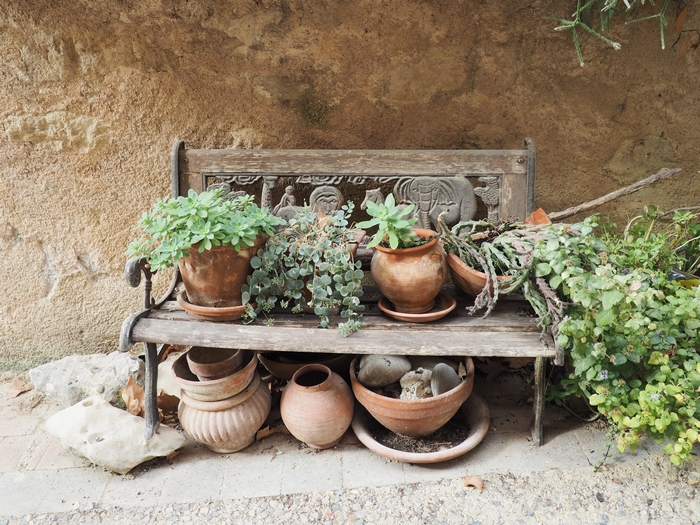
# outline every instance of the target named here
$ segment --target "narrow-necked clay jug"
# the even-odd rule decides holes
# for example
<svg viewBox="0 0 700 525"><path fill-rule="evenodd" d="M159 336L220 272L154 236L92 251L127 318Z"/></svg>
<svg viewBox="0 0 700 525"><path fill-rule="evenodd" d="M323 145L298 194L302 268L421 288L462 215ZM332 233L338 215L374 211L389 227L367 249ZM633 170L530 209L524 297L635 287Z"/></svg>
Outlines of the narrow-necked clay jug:
<svg viewBox="0 0 700 525"><path fill-rule="evenodd" d="M312 448L323 449L331 447L338 443L350 425L354 410L354 397L348 384L337 374L324 365L316 364L309 364L297 370L283 391L280 403L281 416L286 427L292 435Z"/></svg>

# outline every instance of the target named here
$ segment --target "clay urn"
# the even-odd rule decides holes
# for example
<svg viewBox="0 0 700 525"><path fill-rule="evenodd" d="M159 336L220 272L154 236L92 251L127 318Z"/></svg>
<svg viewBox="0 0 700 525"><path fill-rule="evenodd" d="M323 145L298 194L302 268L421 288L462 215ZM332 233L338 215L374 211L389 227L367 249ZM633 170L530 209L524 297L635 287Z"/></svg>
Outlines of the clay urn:
<svg viewBox="0 0 700 525"><path fill-rule="evenodd" d="M283 422L292 435L313 449L327 449L337 444L351 424L354 412L354 400L350 387L340 376L322 364L309 364L296 371L290 381L283 390L280 402L280 409Z"/></svg>
<svg viewBox="0 0 700 525"><path fill-rule="evenodd" d="M215 401L199 401L182 392L178 411L179 420L184 430L198 442L219 453L230 453L239 451L251 444L254 440L257 432L269 414L271 406L271 394L267 384L261 380L260 375L256 372L251 382L242 392L226 399Z"/></svg>
<svg viewBox="0 0 700 525"><path fill-rule="evenodd" d="M442 289L448 273L448 269L443 248L436 236L424 245L394 250L377 244L371 262L371 275L381 293L393 304L396 311L401 313L416 314L426 313L434 307L435 299ZM437 234L433 230L417 228L413 230L419 236L426 238Z"/></svg>

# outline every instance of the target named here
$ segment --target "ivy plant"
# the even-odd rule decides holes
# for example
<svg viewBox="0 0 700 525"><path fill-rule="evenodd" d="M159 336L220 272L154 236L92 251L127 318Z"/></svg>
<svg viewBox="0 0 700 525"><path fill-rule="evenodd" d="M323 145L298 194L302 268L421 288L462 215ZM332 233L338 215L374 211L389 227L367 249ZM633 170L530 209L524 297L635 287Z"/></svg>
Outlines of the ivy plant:
<svg viewBox="0 0 700 525"><path fill-rule="evenodd" d="M359 301L363 293L362 280L364 275L360 261L354 261L350 247L357 242L353 237L354 231L348 225L354 206L351 201L331 215L325 216L308 207L300 208L286 226L269 238L265 246L251 259L252 273L243 289L243 303L249 305L244 316L250 322L269 312L278 305L284 308L291 307L293 312L300 313L306 307L320 317L320 328L329 328L329 317L336 309L347 321L338 325L342 335L348 335L363 326L360 312L365 308Z"/></svg>

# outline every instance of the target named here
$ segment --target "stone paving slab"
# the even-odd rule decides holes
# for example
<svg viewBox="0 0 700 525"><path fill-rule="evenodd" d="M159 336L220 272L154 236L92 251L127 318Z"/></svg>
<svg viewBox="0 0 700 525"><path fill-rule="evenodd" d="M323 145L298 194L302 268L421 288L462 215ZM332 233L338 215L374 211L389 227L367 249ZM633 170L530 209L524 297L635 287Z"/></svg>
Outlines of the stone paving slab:
<svg viewBox="0 0 700 525"><path fill-rule="evenodd" d="M605 436L595 425L579 422L557 407L547 407L545 414L545 446L533 447L529 429L533 406L528 401L529 385L517 375L504 374L491 383L477 383L474 389L486 398L491 411L491 428L484 441L467 454L449 461L430 465L413 465L389 460L372 452L359 443L350 432L338 446L322 451L311 450L289 435L274 434L237 453L225 455L217 454L191 440L180 453L169 460L159 459L140 466L124 476L105 471L62 449L58 440L47 434L44 425L46 419L61 408L39 394L30 392L11 400L5 399L0 388L0 492L0 517L96 508L119 508L141 513L148 508L191 504L204 505L209 501L245 500L251 498L281 498L302 494L381 489L409 484L458 483L467 475L487 476L496 473L528 473L570 468L591 468L599 459ZM645 447L634 454L620 456L620 460L631 464L644 461L651 453Z"/></svg>

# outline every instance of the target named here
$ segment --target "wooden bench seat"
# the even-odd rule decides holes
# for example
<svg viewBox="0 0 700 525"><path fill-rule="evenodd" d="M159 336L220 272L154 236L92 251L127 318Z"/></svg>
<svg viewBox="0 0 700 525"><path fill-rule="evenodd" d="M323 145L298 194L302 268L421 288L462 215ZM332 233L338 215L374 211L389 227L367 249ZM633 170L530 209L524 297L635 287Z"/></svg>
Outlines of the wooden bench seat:
<svg viewBox="0 0 700 525"><path fill-rule="evenodd" d="M533 436L537 446L543 443L543 416L546 359L562 362L549 335L543 336L528 304L520 297L501 297L495 310L486 318L467 315L465 308L473 301L450 284L443 291L458 299L457 307L444 318L428 323L408 323L389 318L376 306L381 296L373 286L366 287L362 302L365 306L363 329L344 338L337 329L319 329L317 316L278 311L271 313L274 325L246 324L241 321L214 322L195 319L181 309L175 299L182 286L176 270L169 291L156 303L150 296L150 271L143 261L132 261L127 266L127 281L133 286L139 286L142 272L145 277L144 309L129 316L122 325L121 348L124 352L140 341L146 345L146 435L150 438L158 425L155 391L156 387L158 345L176 345L250 349L262 352L292 352L495 357L529 357L535 359L535 388L533 416ZM427 151L243 150L186 150L182 142L175 143L172 156L172 195L185 195L190 188L200 191L214 184L234 184L237 179L245 184L262 184L262 205L272 208L276 203L275 190L279 196L279 181L295 177L312 181L315 176L317 185L349 179L361 190L409 177L476 177L492 186L495 179L499 193L498 203L484 201L483 206L490 217L524 218L532 209L534 178L534 144L528 140L524 150L454 151ZM341 320L330 318L333 327Z"/></svg>

